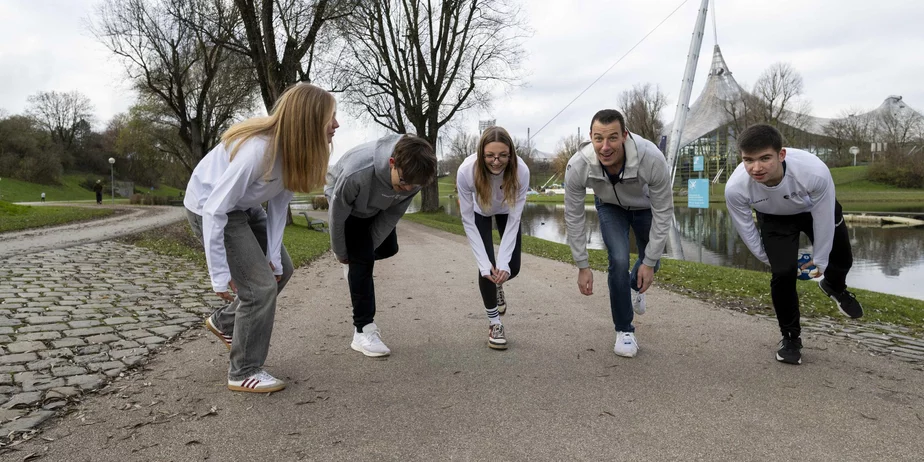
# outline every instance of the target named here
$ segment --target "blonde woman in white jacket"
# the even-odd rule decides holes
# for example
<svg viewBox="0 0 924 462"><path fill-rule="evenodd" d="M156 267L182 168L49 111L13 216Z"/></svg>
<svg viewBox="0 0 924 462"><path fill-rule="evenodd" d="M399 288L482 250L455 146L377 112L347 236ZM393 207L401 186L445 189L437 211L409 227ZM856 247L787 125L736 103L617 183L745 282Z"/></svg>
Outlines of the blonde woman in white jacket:
<svg viewBox="0 0 924 462"><path fill-rule="evenodd" d="M521 239L520 222L530 181L530 173L525 163L516 154L513 140L504 128L493 126L484 131L479 142L477 152L464 160L457 173L456 184L458 188L461 219L479 269L479 287L489 322L489 333L488 344L490 348L502 350L508 346L505 330L499 316L506 311L506 299L503 289L503 284L518 275L520 269L521 255ZM495 259L492 228L492 218L496 221L501 240L498 254Z"/></svg>
<svg viewBox="0 0 924 462"><path fill-rule="evenodd" d="M227 387L234 391L265 393L281 390L286 384L263 370L272 334L277 295L286 284L293 271L293 265L282 243L288 204L295 192L307 193L323 185L330 153L330 143L338 124L335 117L336 101L330 93L313 85L301 83L289 88L280 96L270 116L253 118L236 124L224 133L221 142L200 161L189 180L184 201L190 226L203 241L213 290L223 300L231 302L208 317L205 326L231 350Z"/></svg>

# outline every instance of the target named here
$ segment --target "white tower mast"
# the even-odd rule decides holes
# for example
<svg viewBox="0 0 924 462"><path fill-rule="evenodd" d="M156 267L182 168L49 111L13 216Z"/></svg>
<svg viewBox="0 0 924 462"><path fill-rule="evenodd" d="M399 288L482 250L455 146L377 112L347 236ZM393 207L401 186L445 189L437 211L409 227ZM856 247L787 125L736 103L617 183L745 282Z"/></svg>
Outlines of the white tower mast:
<svg viewBox="0 0 924 462"><path fill-rule="evenodd" d="M675 117L670 135L667 153L667 160L671 168L671 184L673 185L676 176L678 152L684 125L689 106L693 82L704 33L709 0L702 0L689 50L680 93L678 100Z"/></svg>

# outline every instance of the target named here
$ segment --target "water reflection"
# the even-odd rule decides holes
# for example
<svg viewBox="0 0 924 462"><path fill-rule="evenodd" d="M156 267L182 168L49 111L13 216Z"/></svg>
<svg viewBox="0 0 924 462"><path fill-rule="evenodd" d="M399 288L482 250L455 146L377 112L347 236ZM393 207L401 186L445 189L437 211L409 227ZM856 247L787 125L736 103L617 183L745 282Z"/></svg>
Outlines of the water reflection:
<svg viewBox="0 0 924 462"><path fill-rule="evenodd" d="M849 231L854 257L854 265L848 277L848 285L869 290L924 299L924 228L892 228L851 226ZM709 264L762 271L769 271L768 267L755 258L737 236L730 216L725 208L691 209L677 207L675 211L673 234L669 240L666 252L670 257ZM567 243L563 204L526 204L522 221L523 234L561 243ZM587 205L588 248L604 249L596 212L592 205ZM458 206L455 200L443 200L443 206L449 214L458 215ZM809 250L810 244L803 235L799 252ZM634 236L630 233L631 247L636 252ZM409 211L417 210L415 204Z"/></svg>

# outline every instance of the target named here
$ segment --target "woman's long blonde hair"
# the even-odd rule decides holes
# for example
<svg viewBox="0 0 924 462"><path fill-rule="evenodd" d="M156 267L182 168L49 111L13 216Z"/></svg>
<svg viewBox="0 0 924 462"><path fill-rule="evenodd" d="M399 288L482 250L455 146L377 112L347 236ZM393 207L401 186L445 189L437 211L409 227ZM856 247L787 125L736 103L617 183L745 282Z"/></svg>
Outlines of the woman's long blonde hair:
<svg viewBox="0 0 924 462"><path fill-rule="evenodd" d="M324 185L330 153L327 129L335 113L336 101L330 93L316 86L305 83L298 83L289 87L277 100L270 116L252 118L233 125L222 135L222 143L231 150L230 157L232 161L241 145L255 136L268 136L272 142L265 155L265 163L267 175L271 171L278 155L282 156L282 178L285 189L296 192L307 193Z"/></svg>
<svg viewBox="0 0 924 462"><path fill-rule="evenodd" d="M485 146L493 142L499 142L507 145L510 156L503 174L502 188L504 192L504 200L511 208L515 205L520 185L517 171L518 161L513 140L504 128L496 126L486 128L482 135L478 145L474 170L474 183L477 201L483 211L490 210L492 204L493 194L491 187L491 173L488 169L485 157Z"/></svg>

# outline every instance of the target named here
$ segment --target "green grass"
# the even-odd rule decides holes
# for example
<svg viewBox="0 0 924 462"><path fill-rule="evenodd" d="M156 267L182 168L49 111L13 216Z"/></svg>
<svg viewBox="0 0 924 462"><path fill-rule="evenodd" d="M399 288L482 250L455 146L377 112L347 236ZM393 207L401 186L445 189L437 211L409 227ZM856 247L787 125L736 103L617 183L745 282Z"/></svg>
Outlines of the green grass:
<svg viewBox="0 0 924 462"><path fill-rule="evenodd" d="M166 185L162 185L158 188L155 188L153 192L153 196L172 197L180 197L185 191ZM149 188L145 189L144 187L135 187L144 193L151 191Z"/></svg>
<svg viewBox="0 0 924 462"><path fill-rule="evenodd" d="M192 233L186 221L182 221L163 227L119 239L123 242L149 249L157 253L185 259L195 263L204 270L207 266L204 251L201 243ZM283 240L285 246L296 268L303 266L317 259L330 249L330 235L309 229L306 220L300 216L295 216L293 224L286 227Z"/></svg>
<svg viewBox="0 0 924 462"><path fill-rule="evenodd" d="M85 179L87 175L79 174L62 176L61 185L42 185L4 177L0 182L0 194L3 200L10 202L39 202L42 191L46 193L46 201L60 201L65 200L70 201L83 200L92 201L96 199L93 191L82 188L79 183Z"/></svg>
<svg viewBox="0 0 924 462"><path fill-rule="evenodd" d="M770 273L715 266L694 262L667 259L662 261L662 266L655 279L657 286L678 293L748 313L774 314L769 293ZM924 301L881 293L857 289L856 294L865 307L866 314L861 320L852 322L870 322L894 324L910 328L917 332L924 332ZM824 296L814 281L797 281L802 317L841 317L830 299ZM522 236L523 252L567 263L573 262L569 246L529 236ZM465 235L459 218L438 212L407 214L404 219L456 234ZM597 271L606 271L608 265L606 251L588 248L590 266ZM495 242L499 238L495 230Z"/></svg>
<svg viewBox="0 0 924 462"><path fill-rule="evenodd" d="M41 200L41 193L46 192L46 201L95 201L95 193L79 185L89 177L103 180L108 183L108 176L79 173L63 174L60 185L44 185L3 177L0 181L0 199L9 202L37 202ZM161 187L154 190L154 196L179 196L182 190L161 184ZM110 201L110 193L107 188L103 193L105 201ZM141 191L148 191L150 189L138 184L134 185ZM117 197L116 202L120 201Z"/></svg>
<svg viewBox="0 0 924 462"><path fill-rule="evenodd" d="M80 207L28 206L22 206L0 200L0 232L3 232L56 225L105 217L114 214L113 209L103 208Z"/></svg>

